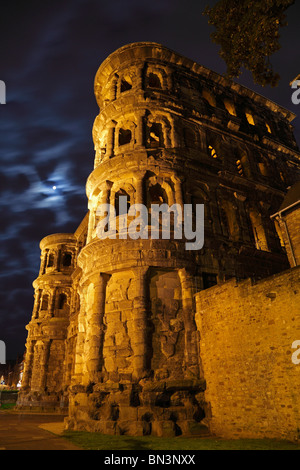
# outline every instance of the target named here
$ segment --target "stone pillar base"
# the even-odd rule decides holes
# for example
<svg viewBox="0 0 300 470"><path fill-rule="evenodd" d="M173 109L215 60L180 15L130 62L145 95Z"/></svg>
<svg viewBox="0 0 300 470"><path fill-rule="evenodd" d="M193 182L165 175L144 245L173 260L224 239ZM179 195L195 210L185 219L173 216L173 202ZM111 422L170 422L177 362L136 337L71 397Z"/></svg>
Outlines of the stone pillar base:
<svg viewBox="0 0 300 470"><path fill-rule="evenodd" d="M67 430L85 430L91 432L99 432L104 434L138 436L148 435L166 437L174 437L179 435L190 436L200 436L209 435L209 430L205 416L204 394L205 384L203 380L187 379L167 381L154 381L147 379L142 379L139 384L127 383L101 383L94 385L93 390L73 390L70 402L69 416L65 421Z"/></svg>

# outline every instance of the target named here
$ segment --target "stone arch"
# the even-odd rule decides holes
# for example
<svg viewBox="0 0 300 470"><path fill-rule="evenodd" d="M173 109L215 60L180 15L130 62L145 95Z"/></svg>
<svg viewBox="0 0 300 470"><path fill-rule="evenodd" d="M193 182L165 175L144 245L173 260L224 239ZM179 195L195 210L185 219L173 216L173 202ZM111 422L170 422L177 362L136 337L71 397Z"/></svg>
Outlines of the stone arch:
<svg viewBox="0 0 300 470"><path fill-rule="evenodd" d="M252 170L251 172L251 166L248 154L246 150L242 148L238 147L236 154L237 159L236 160L236 166L237 170L240 175L249 178L251 177Z"/></svg>
<svg viewBox="0 0 300 470"><path fill-rule="evenodd" d="M127 213L132 203L133 205L135 190L132 184L124 182L125 181L121 181L113 184L110 193L110 204L115 208L116 216L117 217L123 214L120 214L119 199L120 196L126 196L127 198Z"/></svg>
<svg viewBox="0 0 300 470"><path fill-rule="evenodd" d="M149 174L146 180L147 196L147 205L148 209L152 204L160 204L167 203L170 207L174 202L174 193L171 185L165 178L157 176L153 174Z"/></svg>
<svg viewBox="0 0 300 470"><path fill-rule="evenodd" d="M112 125L111 130L107 129L101 129L101 132L94 132L94 143L95 153L96 151L95 157L94 168L95 168L103 161L108 157L109 157L108 153L109 147L109 136L111 133L111 140L113 140L114 134L114 128ZM110 145L112 151L113 146L114 145Z"/></svg>
<svg viewBox="0 0 300 470"><path fill-rule="evenodd" d="M97 226L101 218L101 217L97 212L99 205L103 204L107 204L111 203L110 200L111 190L113 183L107 180L97 187L94 191L92 195L89 200L89 211L90 209L88 232L88 243L92 239L96 237Z"/></svg>
<svg viewBox="0 0 300 470"><path fill-rule="evenodd" d="M246 108L244 111L247 122L252 126L256 126L255 117L253 113L251 109L250 111L250 108Z"/></svg>
<svg viewBox="0 0 300 470"><path fill-rule="evenodd" d="M47 263L46 267L49 268L53 268L55 263L55 253L54 251L50 251L49 253L48 251L47 259Z"/></svg>
<svg viewBox="0 0 300 470"><path fill-rule="evenodd" d="M126 150L128 147L133 148L135 141L135 130L137 126L133 121L129 120L123 120L116 123L114 134L114 147L115 151L120 152L125 146Z"/></svg>
<svg viewBox="0 0 300 470"><path fill-rule="evenodd" d="M225 108L229 114L233 116L237 116L237 114L235 106L233 101L228 98L225 98L223 101Z"/></svg>
<svg viewBox="0 0 300 470"><path fill-rule="evenodd" d="M221 138L217 135L209 131L206 135L206 142L207 150L209 157L213 160L222 160L222 147Z"/></svg>
<svg viewBox="0 0 300 470"><path fill-rule="evenodd" d="M73 257L73 253L70 251L65 251L62 255L62 266L67 268L72 266Z"/></svg>
<svg viewBox="0 0 300 470"><path fill-rule="evenodd" d="M120 93L123 93L132 89L133 83L132 77L131 74L127 74L129 73L125 74L120 78L119 89Z"/></svg>
<svg viewBox="0 0 300 470"><path fill-rule="evenodd" d="M148 147L172 147L171 138L171 131L172 127L169 120L166 116L160 115L156 115L156 116L149 114L147 119L147 123L146 142Z"/></svg>
<svg viewBox="0 0 300 470"><path fill-rule="evenodd" d="M107 83L105 87L101 89L102 98L103 100L104 106L110 102L115 100L117 96L117 90L119 78L119 74L114 73L111 78L111 79L107 81Z"/></svg>
<svg viewBox="0 0 300 470"><path fill-rule="evenodd" d="M132 138L132 132L131 130L126 128L127 129L120 128L119 130L118 139L118 143L119 147L126 144L130 143Z"/></svg>
<svg viewBox="0 0 300 470"><path fill-rule="evenodd" d="M202 91L202 98L212 107L216 107L216 98L212 93L212 92L205 88L203 88Z"/></svg>
<svg viewBox="0 0 300 470"><path fill-rule="evenodd" d="M57 303L57 308L60 310L62 310L66 308L68 300L68 297L66 293L65 292L61 292L58 294Z"/></svg>
<svg viewBox="0 0 300 470"><path fill-rule="evenodd" d="M145 84L146 88L153 89L163 89L165 90L169 88L169 74L161 67L157 66L153 64L147 64L146 72L145 77Z"/></svg>

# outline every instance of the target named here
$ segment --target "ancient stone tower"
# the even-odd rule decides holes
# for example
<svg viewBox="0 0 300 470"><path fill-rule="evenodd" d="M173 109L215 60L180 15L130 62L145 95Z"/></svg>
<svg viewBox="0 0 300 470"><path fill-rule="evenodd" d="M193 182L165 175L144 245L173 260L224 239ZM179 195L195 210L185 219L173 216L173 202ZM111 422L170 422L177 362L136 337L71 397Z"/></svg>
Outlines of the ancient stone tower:
<svg viewBox="0 0 300 470"><path fill-rule="evenodd" d="M89 212L75 233L52 235L41 241L42 259L40 275L34 283L35 295L34 312L28 327L26 363L19 407L53 407L68 411L68 428L94 430L106 433L170 435L205 433L208 429L211 410L205 399L205 376L202 366L200 335L195 320L195 293L231 278L263 278L289 267L279 226L270 216L278 211L288 186L299 179L299 155L290 122L295 116L282 107L156 43L135 43L123 47L112 54L101 64L95 79L95 94L100 111L94 122L95 165L86 185ZM120 228L120 196L127 196L128 205L143 204L148 208L150 226L151 204L205 205L205 241L202 250L186 250L185 239L174 239L172 223L169 239L126 237L127 227ZM119 230L115 238L98 238L97 227L101 219L96 209L102 204L111 204L115 209Z"/></svg>

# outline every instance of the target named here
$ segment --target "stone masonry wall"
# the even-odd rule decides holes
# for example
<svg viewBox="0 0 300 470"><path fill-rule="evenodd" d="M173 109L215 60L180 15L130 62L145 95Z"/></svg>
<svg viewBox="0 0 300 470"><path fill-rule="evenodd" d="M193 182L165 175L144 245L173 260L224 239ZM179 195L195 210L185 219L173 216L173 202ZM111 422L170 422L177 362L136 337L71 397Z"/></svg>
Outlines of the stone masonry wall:
<svg viewBox="0 0 300 470"><path fill-rule="evenodd" d="M196 294L197 315L196 321L200 336L200 351L206 386L205 397L211 408L211 431L219 436L231 438L275 438L300 439L300 401L299 397L300 377L300 366L292 363L292 355L296 350L291 348L294 340L300 340L300 268L297 267L253 284L250 279L237 284L235 279Z"/></svg>

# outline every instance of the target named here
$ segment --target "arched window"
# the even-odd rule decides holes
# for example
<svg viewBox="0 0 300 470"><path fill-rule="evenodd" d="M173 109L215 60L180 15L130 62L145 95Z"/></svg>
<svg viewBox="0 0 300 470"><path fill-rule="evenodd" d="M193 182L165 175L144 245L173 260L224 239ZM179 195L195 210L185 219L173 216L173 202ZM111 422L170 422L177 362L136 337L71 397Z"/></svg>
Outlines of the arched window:
<svg viewBox="0 0 300 470"><path fill-rule="evenodd" d="M212 107L216 107L216 100L213 94L207 90L205 89L204 88L202 92L202 96Z"/></svg>
<svg viewBox="0 0 300 470"><path fill-rule="evenodd" d="M132 136L131 130L127 129L120 129L119 132L119 146L121 146L130 143Z"/></svg>
<svg viewBox="0 0 300 470"><path fill-rule="evenodd" d="M67 252L63 254L62 264L64 267L68 267L71 266L72 260L72 254Z"/></svg>
<svg viewBox="0 0 300 470"><path fill-rule="evenodd" d="M54 254L52 253L51 252L48 256L48 260L47 267L53 267L54 265Z"/></svg>
<svg viewBox="0 0 300 470"><path fill-rule="evenodd" d="M58 309L60 309L60 310L64 308L66 304L67 300L67 298L66 294L62 293L59 295L58 304Z"/></svg>
<svg viewBox="0 0 300 470"><path fill-rule="evenodd" d="M148 76L148 86L152 88L157 88L161 89L162 88L161 81L158 75L154 73L150 72Z"/></svg>
<svg viewBox="0 0 300 470"><path fill-rule="evenodd" d="M250 110L246 110L245 113L246 118L249 124L254 126L255 124L254 118Z"/></svg>
<svg viewBox="0 0 300 470"><path fill-rule="evenodd" d="M130 207L130 196L125 190L121 189L119 189L115 194L115 206L116 216L119 216L129 212L128 211ZM120 196L128 198L127 199L127 201L126 206L122 207L124 206L120 203Z"/></svg>
<svg viewBox="0 0 300 470"><path fill-rule="evenodd" d="M216 159L222 159L222 143L220 138L216 134L208 132L207 135L207 148L208 154L211 158Z"/></svg>
<svg viewBox="0 0 300 470"><path fill-rule="evenodd" d="M153 204L161 204L165 202L167 202L167 195L165 191L158 182L157 184L149 186L149 199L150 205Z"/></svg>
<svg viewBox="0 0 300 470"><path fill-rule="evenodd" d="M149 131L149 139L150 147L154 148L157 147L162 147L163 145L163 137L162 124L160 123L153 123L150 128Z"/></svg>
<svg viewBox="0 0 300 470"><path fill-rule="evenodd" d="M210 145L208 147L209 153L212 158L218 158L218 156L215 148Z"/></svg>
<svg viewBox="0 0 300 470"><path fill-rule="evenodd" d="M132 89L132 83L130 78L128 77L124 77L122 80L121 78L120 91L122 93L131 89Z"/></svg>
<svg viewBox="0 0 300 470"><path fill-rule="evenodd" d="M49 297L48 294L44 294L42 298L41 306L41 310L47 310L48 308L49 301Z"/></svg>
<svg viewBox="0 0 300 470"><path fill-rule="evenodd" d="M266 125L267 132L271 134L272 132L270 125L266 122L265 123L265 127Z"/></svg>
<svg viewBox="0 0 300 470"><path fill-rule="evenodd" d="M246 154L244 152L236 162L238 172L241 176L250 177L251 175L251 170L248 158Z"/></svg>
<svg viewBox="0 0 300 470"><path fill-rule="evenodd" d="M224 102L225 107L229 114L234 115L232 116L237 116L234 104L229 100L227 99L225 99Z"/></svg>

